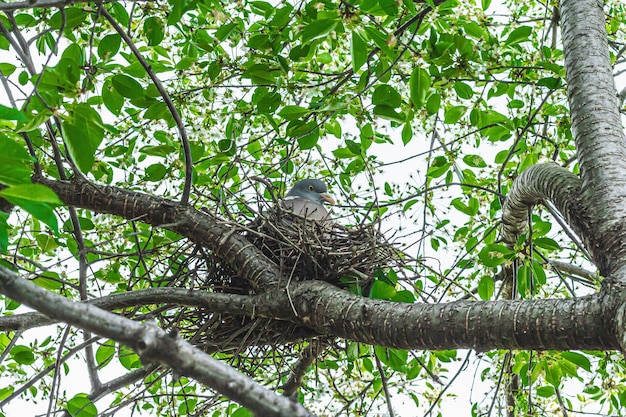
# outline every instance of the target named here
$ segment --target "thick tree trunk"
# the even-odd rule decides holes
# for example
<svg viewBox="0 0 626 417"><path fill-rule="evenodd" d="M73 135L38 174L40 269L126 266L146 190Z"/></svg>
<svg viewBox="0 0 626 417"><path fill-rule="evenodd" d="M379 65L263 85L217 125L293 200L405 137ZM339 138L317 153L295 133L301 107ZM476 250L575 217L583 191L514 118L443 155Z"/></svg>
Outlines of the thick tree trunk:
<svg viewBox="0 0 626 417"><path fill-rule="evenodd" d="M621 126L617 97L610 61L602 0L565 0L561 2L562 31L572 128L577 147L581 178L581 201L586 207L586 213L590 213L588 229L593 232L583 237L602 275L611 276L626 260L626 165L626 141Z"/></svg>

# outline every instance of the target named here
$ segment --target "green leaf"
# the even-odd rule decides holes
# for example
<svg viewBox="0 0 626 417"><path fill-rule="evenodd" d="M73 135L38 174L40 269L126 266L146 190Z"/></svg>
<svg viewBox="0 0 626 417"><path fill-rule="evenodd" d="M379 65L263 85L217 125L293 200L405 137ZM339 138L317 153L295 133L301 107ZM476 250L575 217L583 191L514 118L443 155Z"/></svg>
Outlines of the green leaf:
<svg viewBox="0 0 626 417"><path fill-rule="evenodd" d="M98 45L98 54L101 59L105 60L109 59L116 54L119 50L121 43L121 39L120 35L116 34L110 34L103 37L100 41Z"/></svg>
<svg viewBox="0 0 626 417"><path fill-rule="evenodd" d="M407 145L411 140L413 136L412 127L410 122L406 122L403 127L403 128L401 132L401 138L404 145Z"/></svg>
<svg viewBox="0 0 626 417"><path fill-rule="evenodd" d="M543 285L546 283L547 279L545 271L542 265L538 262L534 260L533 259L531 267L532 265L533 274L535 282L539 285Z"/></svg>
<svg viewBox="0 0 626 417"><path fill-rule="evenodd" d="M536 389L536 392L538 396L542 397L547 398L551 397L555 395L555 390L553 386L549 385L545 386L543 386Z"/></svg>
<svg viewBox="0 0 626 417"><path fill-rule="evenodd" d="M543 86L553 90L560 88L562 85L562 80L561 78L549 77L545 77L543 78L542 78L537 81L537 85Z"/></svg>
<svg viewBox="0 0 626 417"><path fill-rule="evenodd" d="M164 178L167 173L167 169L164 165L159 163L155 163L146 168L145 173L145 179L148 181L156 182L160 181Z"/></svg>
<svg viewBox="0 0 626 417"><path fill-rule="evenodd" d="M317 143L319 139L320 135L320 131L318 127L315 127L311 132L306 135L297 139L299 148L303 150L312 149Z"/></svg>
<svg viewBox="0 0 626 417"><path fill-rule="evenodd" d="M0 183L10 185L22 184L31 182L30 178L32 174L31 163L32 165L32 159L30 155L23 145L16 142L0 132L0 148L2 151L0 154Z"/></svg>
<svg viewBox="0 0 626 417"><path fill-rule="evenodd" d="M174 25L179 22L182 17L186 12L195 8L196 4L196 0L168 0L168 2L171 6L168 17L167 22L168 25Z"/></svg>
<svg viewBox="0 0 626 417"><path fill-rule="evenodd" d="M95 160L95 153L104 137L104 128L99 113L89 105L85 103L77 103L70 110L70 114L63 122L62 127L67 148L72 159L82 173L86 173L90 171Z"/></svg>
<svg viewBox="0 0 626 417"><path fill-rule="evenodd" d="M284 106L278 114L279 116L288 121L291 121L299 118L307 114L311 113L311 110L295 105Z"/></svg>
<svg viewBox="0 0 626 417"><path fill-rule="evenodd" d="M98 411L95 405L88 398L87 394L81 393L77 394L67 402L67 410L72 417L95 417L98 415Z"/></svg>
<svg viewBox="0 0 626 417"><path fill-rule="evenodd" d="M544 237L540 237L533 239L533 244L541 248L546 249L552 251L560 250L561 248L559 244L554 240L550 238Z"/></svg>
<svg viewBox="0 0 626 417"><path fill-rule="evenodd" d="M519 293L522 298L527 298L530 293L531 295L532 284L531 279L530 268L525 264L521 265L517 268L517 289Z"/></svg>
<svg viewBox="0 0 626 417"><path fill-rule="evenodd" d="M302 33L302 42L307 43L313 40L325 37L329 34L334 30L338 23L337 19L322 19L318 20L315 20L303 28Z"/></svg>
<svg viewBox="0 0 626 417"><path fill-rule="evenodd" d="M476 215L478 211L478 203L476 199L470 199L470 204L466 205L462 200L462 198L456 198L451 201L451 205L461 212L470 216Z"/></svg>
<svg viewBox="0 0 626 417"><path fill-rule="evenodd" d="M397 290L395 295L389 299L389 301L398 302L408 303L411 304L415 302L415 298L414 294L410 291L406 290L399 290L398 292Z"/></svg>
<svg viewBox="0 0 626 417"><path fill-rule="evenodd" d="M26 365L30 365L35 362L35 356L31 348L27 346L21 345L16 345L11 349L10 354L13 360L19 364Z"/></svg>
<svg viewBox="0 0 626 417"><path fill-rule="evenodd" d="M136 369L142 367L141 362L139 356L133 351L129 348L125 346L120 346L118 353L118 358L120 363L128 370Z"/></svg>
<svg viewBox="0 0 626 417"><path fill-rule="evenodd" d="M424 105L426 95L429 89L431 84L431 80L430 76L427 71L422 68L417 67L412 71L409 82L411 100L416 109L421 109ZM430 114L434 113L437 111L431 112L429 111Z"/></svg>
<svg viewBox="0 0 626 417"><path fill-rule="evenodd" d="M291 19L291 13L294 8L291 4L287 3L283 7L275 11L275 13L273 17L269 23L270 26L277 29L281 29L289 23Z"/></svg>
<svg viewBox="0 0 626 417"><path fill-rule="evenodd" d="M561 352L561 356L565 359L571 362L589 372L591 372L591 363L588 357L580 353L571 351L565 351Z"/></svg>
<svg viewBox="0 0 626 417"><path fill-rule="evenodd" d="M48 204L55 206L63 205L63 203L51 189L41 184L25 184L13 186L0 190L0 194L4 199L18 198L34 202Z"/></svg>
<svg viewBox="0 0 626 417"><path fill-rule="evenodd" d="M144 34L148 41L148 46L155 46L160 44L164 38L164 25L161 19L155 16L151 16L144 21L143 30Z"/></svg>
<svg viewBox="0 0 626 417"><path fill-rule="evenodd" d="M49 252L55 250L59 246L56 242L53 236L44 233L36 234L36 240L39 247L43 253Z"/></svg>
<svg viewBox="0 0 626 417"><path fill-rule="evenodd" d="M532 32L532 28L529 26L522 26L513 30L509 35L504 44L509 46L520 43L530 41L529 37Z"/></svg>
<svg viewBox="0 0 626 417"><path fill-rule="evenodd" d="M437 113L439 110L441 106L441 95L436 93L432 93L429 97L426 103L426 108L428 115L432 115Z"/></svg>
<svg viewBox="0 0 626 417"><path fill-rule="evenodd" d="M387 35L381 31L377 27L371 26L365 26L365 30L372 41L384 52L386 56L392 60L395 60L396 55L392 48L389 46L388 42L389 40Z"/></svg>
<svg viewBox="0 0 626 417"><path fill-rule="evenodd" d="M405 372L408 359L408 351L404 350L375 346L374 351L376 355L380 361L394 370L400 372Z"/></svg>
<svg viewBox="0 0 626 417"><path fill-rule="evenodd" d="M159 101L150 105L146 110L144 114L144 119L155 120L163 120L167 122L168 126L174 126L175 122L171 112L165 102Z"/></svg>
<svg viewBox="0 0 626 417"><path fill-rule="evenodd" d="M487 166L487 165L483 158L479 155L472 154L468 154L463 157L463 162L465 162L468 166L473 167L482 168Z"/></svg>
<svg viewBox="0 0 626 417"><path fill-rule="evenodd" d="M22 121L26 121L29 119L21 111L14 108L5 106L0 104L0 120L11 120Z"/></svg>
<svg viewBox="0 0 626 417"><path fill-rule="evenodd" d="M479 24L473 21L468 21L470 22L464 22L462 26L465 30L465 33L477 39L481 40L485 40L485 34Z"/></svg>
<svg viewBox="0 0 626 417"><path fill-rule="evenodd" d="M62 12L58 11L53 14L48 21L49 26L54 29L59 29L63 26L65 31L70 30L78 26L85 20L89 13L80 8L74 7L65 7Z"/></svg>
<svg viewBox="0 0 626 417"><path fill-rule="evenodd" d="M115 342L111 340L107 340L104 344L100 345L97 350L95 355L97 364L100 370L101 369L111 362L115 354Z"/></svg>
<svg viewBox="0 0 626 417"><path fill-rule="evenodd" d="M140 148L139 152L146 155L154 156L165 157L176 151L176 148L170 145L159 145L155 146L147 146Z"/></svg>
<svg viewBox="0 0 626 417"><path fill-rule="evenodd" d="M347 359L351 362L355 361L359 357L360 345L358 342L350 342L348 343L347 354Z"/></svg>
<svg viewBox="0 0 626 417"><path fill-rule="evenodd" d="M359 33L355 29L352 33L351 51L352 65L353 72L355 73L367 62L368 54L368 47L367 43Z"/></svg>
<svg viewBox="0 0 626 417"><path fill-rule="evenodd" d="M15 71L17 67L15 65L8 63L0 63L0 74L4 75L6 77L10 76Z"/></svg>
<svg viewBox="0 0 626 417"><path fill-rule="evenodd" d="M495 290L495 286L493 278L489 276L482 276L478 284L478 294L482 300L489 300L493 297Z"/></svg>
<svg viewBox="0 0 626 417"><path fill-rule="evenodd" d="M39 184L25 184L23 185L16 185L0 190L0 195L12 204L20 207L49 226L53 231L58 232L58 223L52 207L62 204L54 192L47 187Z"/></svg>
<svg viewBox="0 0 626 417"><path fill-rule="evenodd" d="M9 397L14 391L14 387L12 386L7 386L9 387L4 387L1 389L0 390L0 401L5 399ZM4 414L0 414L3 417L4 417Z"/></svg>
<svg viewBox="0 0 626 417"><path fill-rule="evenodd" d="M243 407L239 407L230 415L233 417L254 417L253 413L251 412L247 409Z"/></svg>
<svg viewBox="0 0 626 417"><path fill-rule="evenodd" d="M456 105L458 106L452 106L446 109L444 116L444 123L449 124L454 124L458 122L463 116L467 110L467 106Z"/></svg>
<svg viewBox="0 0 626 417"><path fill-rule="evenodd" d="M274 84L276 79L277 71L271 71L269 66L266 64L253 64L244 71L241 77L251 79L253 83L262 85L269 84Z"/></svg>
<svg viewBox="0 0 626 417"><path fill-rule="evenodd" d="M464 99L469 99L473 96L474 92L471 86L463 82L459 81L455 82L453 87L459 98Z"/></svg>
<svg viewBox="0 0 626 417"><path fill-rule="evenodd" d="M7 221L9 214L4 212L0 211L0 253L7 253L9 240L9 227Z"/></svg>
<svg viewBox="0 0 626 417"><path fill-rule="evenodd" d="M105 106L110 112L117 116L119 115L124 104L124 100L123 96L118 93L113 87L111 82L105 82L102 88L102 99Z"/></svg>
<svg viewBox="0 0 626 417"><path fill-rule="evenodd" d="M345 147L341 147L343 148L338 148L332 152L335 157L339 159L352 158L353 158L358 155L356 154L349 149L351 148Z"/></svg>
<svg viewBox="0 0 626 417"><path fill-rule="evenodd" d="M402 99L400 95L396 90L396 89L389 85L384 84L377 87L374 91L372 98L372 103L375 105L384 105L389 107L394 108L400 107L402 103Z"/></svg>
<svg viewBox="0 0 626 417"><path fill-rule="evenodd" d="M427 176L433 178L437 178L441 176L447 172L451 165L448 161L446 157L442 155L435 157L430 166L427 173Z"/></svg>
<svg viewBox="0 0 626 417"><path fill-rule="evenodd" d="M114 88L121 96L126 97L131 99L140 97L144 96L144 89L140 83L133 78L123 74L118 74L111 77L111 82Z"/></svg>
<svg viewBox="0 0 626 417"><path fill-rule="evenodd" d="M555 362L544 366L545 377L546 381L552 385L557 389L560 384L561 380L563 376L563 374L561 369L559 363Z"/></svg>
<svg viewBox="0 0 626 417"><path fill-rule="evenodd" d="M60 279L57 273L51 271L47 271L42 274L36 278L31 281L42 288L55 291L59 290L63 288L63 284ZM39 234L38 236L44 236L43 234ZM50 239L54 239L51 236ZM59 245L55 245L55 247Z"/></svg>
<svg viewBox="0 0 626 417"><path fill-rule="evenodd" d="M394 108L384 105L376 105L373 110L373 114L381 117L388 120L399 123L403 123L406 119L406 117L404 114L396 112Z"/></svg>
<svg viewBox="0 0 626 417"><path fill-rule="evenodd" d="M370 298L375 299L386 300L390 299L396 295L396 290L394 286L382 281L375 280L370 291Z"/></svg>
<svg viewBox="0 0 626 417"><path fill-rule="evenodd" d="M220 41L224 41L237 26L237 24L235 23L228 23L219 27L214 34L215 37Z"/></svg>
<svg viewBox="0 0 626 417"><path fill-rule="evenodd" d="M264 17L268 17L274 10L274 6L271 4L267 2L263 1L253 1L250 3L251 7L251 11L254 13Z"/></svg>
<svg viewBox="0 0 626 417"><path fill-rule="evenodd" d="M482 264L489 267L495 267L500 265L506 261L511 258L514 253L512 250L501 244L488 244L481 250L478 256Z"/></svg>

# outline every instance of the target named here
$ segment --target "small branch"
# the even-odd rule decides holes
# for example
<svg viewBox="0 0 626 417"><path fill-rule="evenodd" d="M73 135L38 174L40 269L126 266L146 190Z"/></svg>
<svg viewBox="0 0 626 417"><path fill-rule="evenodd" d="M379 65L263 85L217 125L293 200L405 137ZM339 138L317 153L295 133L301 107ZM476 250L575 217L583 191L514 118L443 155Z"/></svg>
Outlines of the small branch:
<svg viewBox="0 0 626 417"><path fill-rule="evenodd" d="M596 274L581 267L564 262L553 260L548 261L549 266L561 272L579 277L587 284L592 284L600 279Z"/></svg>
<svg viewBox="0 0 626 417"><path fill-rule="evenodd" d="M142 65L156 87L173 117L178 129L182 144L185 163L185 181L181 198L181 203L185 205L188 204L192 182L193 164L188 136L182 120L169 95L151 67L144 58L130 37L105 8L101 6L101 13L109 22L129 47L137 59Z"/></svg>
<svg viewBox="0 0 626 417"><path fill-rule="evenodd" d="M388 383L388 378L384 372L381 361L375 353L374 354L376 361L377 368L380 374L381 379L387 407L388 411L388 415L391 417L395 417L392 405L391 396L389 391L387 381Z"/></svg>
<svg viewBox="0 0 626 417"><path fill-rule="evenodd" d="M304 349L301 354L301 356L291 369L288 379L282 386L284 396L289 397L296 393L298 388L301 386L302 380L308 369L321 353L328 345L327 342L319 340L312 340Z"/></svg>
<svg viewBox="0 0 626 417"><path fill-rule="evenodd" d="M44 376L55 370L59 366L68 360L85 347L92 344L92 343L99 338L94 338L84 342L68 350L62 357L58 357L56 361L42 370L36 375L32 377L23 385L16 389L6 398L0 402L0 408L5 406L10 403L13 399L17 398L29 388L41 381Z"/></svg>

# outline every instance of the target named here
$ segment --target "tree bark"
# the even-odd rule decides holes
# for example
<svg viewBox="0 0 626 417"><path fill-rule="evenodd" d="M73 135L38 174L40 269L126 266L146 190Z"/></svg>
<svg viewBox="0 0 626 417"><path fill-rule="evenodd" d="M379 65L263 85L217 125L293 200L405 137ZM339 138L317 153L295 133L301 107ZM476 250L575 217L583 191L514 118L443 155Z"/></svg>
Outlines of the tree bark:
<svg viewBox="0 0 626 417"><path fill-rule="evenodd" d="M592 0L562 0L561 7L563 44L573 136L576 142L581 179L581 200L586 207L586 213L594 213L589 218L589 228L593 233L583 237L596 265L604 277L611 276L623 264L626 257L626 222L626 143L619 113L617 97L610 60L602 1Z"/></svg>

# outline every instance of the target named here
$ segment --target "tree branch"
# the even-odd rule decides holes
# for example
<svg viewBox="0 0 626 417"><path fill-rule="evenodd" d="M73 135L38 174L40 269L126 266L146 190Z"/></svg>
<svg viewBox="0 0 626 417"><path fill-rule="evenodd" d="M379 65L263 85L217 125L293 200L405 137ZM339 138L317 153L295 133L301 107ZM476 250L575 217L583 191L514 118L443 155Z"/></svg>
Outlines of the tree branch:
<svg viewBox="0 0 626 417"><path fill-rule="evenodd" d="M84 208L97 213L105 213L117 215L127 219L139 220L145 223L171 230L185 236L193 242L210 249L217 256L228 262L232 269L251 285L255 289L267 288L280 280L280 270L252 244L237 232L238 230L234 224L221 220L207 212L201 212L189 206L159 197L112 186L100 186L81 179L70 181L58 181L40 178L34 181L50 187L66 205Z"/></svg>
<svg viewBox="0 0 626 417"><path fill-rule="evenodd" d="M53 294L22 278L4 267L0 266L0 291L14 300L34 308L54 319L60 320L85 330L127 345L137 352L143 363L156 362L165 364L181 374L195 379L214 389L227 397L264 416L312 416L300 403L274 393L225 364L198 350L175 334L167 333L153 324L133 321L84 303L75 303L59 295Z"/></svg>
<svg viewBox="0 0 626 417"><path fill-rule="evenodd" d="M466 300L439 304L408 304L369 299L356 296L322 281L307 281L290 284L289 291L297 317L304 324L320 333L365 343L401 349L448 349L469 348L481 351L496 349L570 350L575 349L615 349L619 347L612 322L614 309L609 298L602 293L582 298L571 299L473 301ZM271 294L271 299L280 299L283 310L275 313L284 318L290 307L286 294L275 292Z"/></svg>
<svg viewBox="0 0 626 417"><path fill-rule="evenodd" d="M163 303L175 304L179 306L202 307L217 313L227 313L237 315L254 315L257 297L244 295L218 293L177 288L152 288L122 293L118 293L87 301L84 303L109 311L135 306ZM42 313L30 312L28 313L0 317L0 331L25 330L52 324L56 321Z"/></svg>

